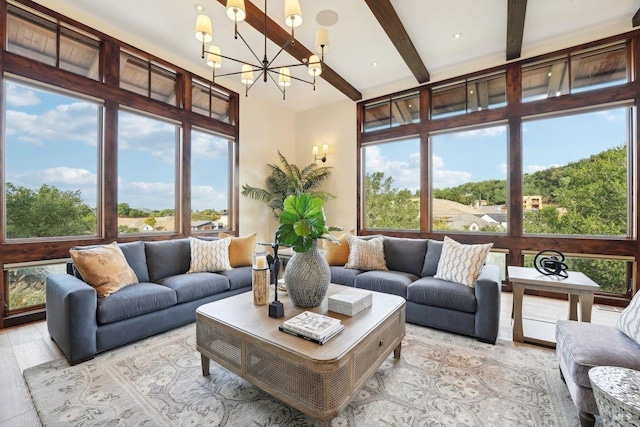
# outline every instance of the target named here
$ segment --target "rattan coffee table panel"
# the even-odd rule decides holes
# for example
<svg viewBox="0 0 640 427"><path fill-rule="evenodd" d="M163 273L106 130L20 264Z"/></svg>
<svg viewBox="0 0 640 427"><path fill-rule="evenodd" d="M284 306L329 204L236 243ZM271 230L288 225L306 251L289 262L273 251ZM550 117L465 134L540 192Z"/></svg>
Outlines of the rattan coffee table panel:
<svg viewBox="0 0 640 427"><path fill-rule="evenodd" d="M201 352L206 352L208 355L215 356L238 368L241 368L241 354L242 338L237 335L232 334L229 329L207 322L197 322L196 330L198 349Z"/></svg>

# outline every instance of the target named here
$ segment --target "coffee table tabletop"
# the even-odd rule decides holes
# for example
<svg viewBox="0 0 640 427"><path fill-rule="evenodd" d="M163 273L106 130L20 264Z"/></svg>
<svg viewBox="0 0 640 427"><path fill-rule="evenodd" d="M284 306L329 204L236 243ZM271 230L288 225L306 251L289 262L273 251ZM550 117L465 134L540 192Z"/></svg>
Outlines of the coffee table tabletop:
<svg viewBox="0 0 640 427"><path fill-rule="evenodd" d="M197 334L197 348L202 356L203 375L209 375L209 361L213 360L277 398L318 420L320 425L326 426L353 398L358 390L392 352L396 358L400 357L402 339L405 333L405 300L398 296L373 292L373 305L352 317L328 311L328 301L326 297L320 306L309 308L295 307L286 295L281 295L285 316L279 319L269 318L267 305L258 306L253 304L252 292L248 292L198 307L196 312ZM340 319L345 329L322 346L278 330L281 323L305 311L310 311ZM327 296L351 288L331 283Z"/></svg>

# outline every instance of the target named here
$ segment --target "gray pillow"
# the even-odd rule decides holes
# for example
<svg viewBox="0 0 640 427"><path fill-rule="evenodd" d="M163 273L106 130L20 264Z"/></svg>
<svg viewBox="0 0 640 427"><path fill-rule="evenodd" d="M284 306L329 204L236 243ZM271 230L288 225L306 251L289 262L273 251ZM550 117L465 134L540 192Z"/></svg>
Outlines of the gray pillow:
<svg viewBox="0 0 640 427"><path fill-rule="evenodd" d="M190 264L190 244L188 239L171 240L152 242L144 242L150 281L153 282L167 277L185 273L189 270Z"/></svg>
<svg viewBox="0 0 640 427"><path fill-rule="evenodd" d="M384 249L387 268L390 270L405 272L419 276L422 270L427 250L427 239L419 239L388 237L384 237Z"/></svg>
<svg viewBox="0 0 640 427"><path fill-rule="evenodd" d="M429 239L427 245L427 250L422 269L421 275L422 277L429 276L434 276L436 273L442 250L443 245L443 241L440 241Z"/></svg>

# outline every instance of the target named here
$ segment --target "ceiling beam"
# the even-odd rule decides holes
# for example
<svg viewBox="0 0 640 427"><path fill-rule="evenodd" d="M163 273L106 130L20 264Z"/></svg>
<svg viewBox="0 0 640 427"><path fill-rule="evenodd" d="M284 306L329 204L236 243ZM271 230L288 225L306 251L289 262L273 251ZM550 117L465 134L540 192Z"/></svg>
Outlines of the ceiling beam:
<svg viewBox="0 0 640 427"><path fill-rule="evenodd" d="M358 101L362 99L362 95L359 91L333 70L324 62L321 77L353 101ZM246 14L246 22L254 28L264 35L264 13L256 6L250 2L245 2ZM290 33L282 28L274 21L267 16L267 37L278 46L282 46L290 39ZM295 45L290 45L284 50L300 62L309 58L313 53L296 40ZM227 0L218 0L219 3L226 7Z"/></svg>
<svg viewBox="0 0 640 427"><path fill-rule="evenodd" d="M404 27L394 8L390 0L365 0L368 6L407 65L412 72L419 83L426 83L431 79L428 71Z"/></svg>
<svg viewBox="0 0 640 427"><path fill-rule="evenodd" d="M634 15L632 19L632 23L633 27L635 27L640 26L640 8Z"/></svg>
<svg viewBox="0 0 640 427"><path fill-rule="evenodd" d="M507 61L519 58L521 55L526 10L527 0L508 0L507 23L507 33L506 56Z"/></svg>

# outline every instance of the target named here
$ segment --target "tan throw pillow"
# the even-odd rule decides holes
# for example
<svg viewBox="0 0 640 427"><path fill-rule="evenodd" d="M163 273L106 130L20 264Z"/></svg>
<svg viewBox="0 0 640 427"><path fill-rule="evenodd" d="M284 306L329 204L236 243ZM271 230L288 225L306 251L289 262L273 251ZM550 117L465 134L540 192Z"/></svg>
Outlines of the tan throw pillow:
<svg viewBox="0 0 640 427"><path fill-rule="evenodd" d="M215 272L231 270L232 268L229 262L229 246L232 238L227 238L210 241L189 237L190 242L191 256L190 268L188 273L201 272Z"/></svg>
<svg viewBox="0 0 640 427"><path fill-rule="evenodd" d="M70 249L70 255L73 262L85 281L87 283L96 289L98 297L106 297L122 288L132 284L138 283L138 279L134 271L128 264L121 249L118 246L116 242L110 244L91 248L74 248Z"/></svg>
<svg viewBox="0 0 640 427"><path fill-rule="evenodd" d="M324 247L324 256L330 266L344 266L347 264L349 257L349 245L346 237L348 233L346 233L341 235L338 239L338 243L330 241L325 242Z"/></svg>
<svg viewBox="0 0 640 427"><path fill-rule="evenodd" d="M368 240L363 240L349 234L346 237L349 247L349 252L348 261L344 268L363 270L365 271L374 270L388 270L384 256L384 250L383 237L378 237Z"/></svg>
<svg viewBox="0 0 640 427"><path fill-rule="evenodd" d="M223 233L219 233L219 238L231 238L231 242L229 246L229 260L231 267L236 268L234 267L251 266L252 264L252 256L255 251L255 249L257 242L257 235L255 232L244 237L236 237Z"/></svg>
<svg viewBox="0 0 640 427"><path fill-rule="evenodd" d="M493 243L485 244L467 245L459 243L449 237L445 236L441 255L434 278L451 281L469 286L474 287L477 279L489 253Z"/></svg>

